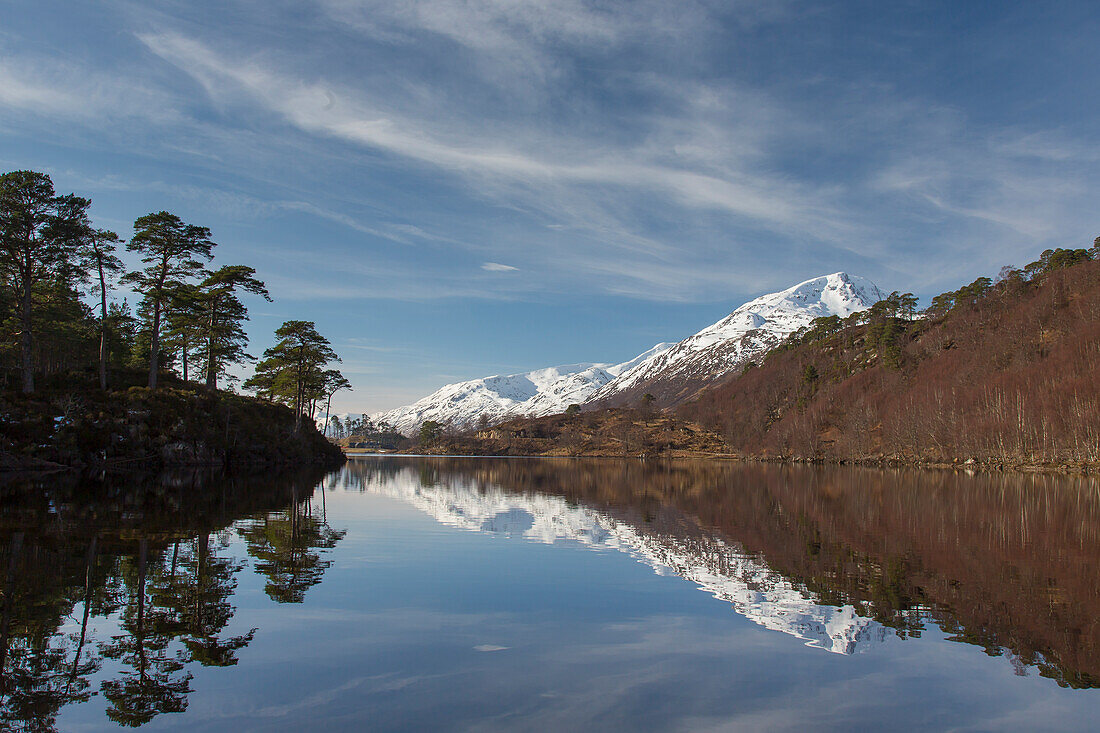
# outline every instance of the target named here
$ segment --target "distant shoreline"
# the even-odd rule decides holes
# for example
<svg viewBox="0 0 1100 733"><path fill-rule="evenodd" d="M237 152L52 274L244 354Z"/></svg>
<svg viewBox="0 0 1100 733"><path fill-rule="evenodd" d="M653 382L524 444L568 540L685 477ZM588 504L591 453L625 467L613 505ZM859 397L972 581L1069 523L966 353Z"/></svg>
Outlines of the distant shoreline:
<svg viewBox="0 0 1100 733"><path fill-rule="evenodd" d="M885 469L912 469L977 473L1037 473L1090 476L1100 476L1100 464L1009 464L1000 462L957 459L952 462L911 460L882 457L854 458L814 458L744 456L731 453L695 453L682 451L647 455L606 452L576 453L450 453L433 450L421 452L411 451L392 452L364 450L346 451L348 457L378 456L395 457L477 458L565 459L596 459L646 461L679 460L700 460L787 465L850 466Z"/></svg>

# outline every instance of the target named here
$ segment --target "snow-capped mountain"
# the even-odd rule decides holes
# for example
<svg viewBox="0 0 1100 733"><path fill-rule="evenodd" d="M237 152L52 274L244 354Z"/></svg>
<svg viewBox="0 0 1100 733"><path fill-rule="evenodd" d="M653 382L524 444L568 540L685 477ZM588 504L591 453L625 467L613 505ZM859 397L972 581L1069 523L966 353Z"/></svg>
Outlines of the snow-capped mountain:
<svg viewBox="0 0 1100 733"><path fill-rule="evenodd" d="M662 343L629 361L620 364L588 363L552 367L514 375L494 376L446 385L430 395L410 405L371 415L373 422L385 421L404 434L411 434L428 420L459 426L474 425L483 414L492 422L520 415L540 416L563 412L571 404L584 404L598 390L624 372L673 345Z"/></svg>
<svg viewBox="0 0 1100 733"><path fill-rule="evenodd" d="M740 306L728 316L668 349L647 358L605 385L592 397L591 401L619 404L634 402L645 393L652 393L663 405L675 404L689 398L703 386L739 369L748 362L756 360L801 327L808 326L815 318L836 315L844 317L866 309L885 296L875 284L863 278L840 272L805 281L783 291L762 296Z"/></svg>
<svg viewBox="0 0 1100 733"><path fill-rule="evenodd" d="M735 612L765 628L794 636L811 646L840 654L854 654L887 639L887 629L873 620L859 615L852 604L839 607L827 605L735 544L702 529L683 536L653 531L554 495L509 493L496 486L472 485L456 479L425 486L419 472L407 467L394 475L363 477L359 488L411 504L443 524L461 529L517 536L541 543L573 542L595 550L622 552L651 567L659 575L677 575L723 602L730 603Z"/></svg>
<svg viewBox="0 0 1100 733"><path fill-rule="evenodd" d="M430 419L460 427L474 426L483 414L492 422L521 415L539 416L563 412L570 404L630 404L647 392L655 395L662 405L670 405L686 400L711 381L731 373L759 357L815 318L832 315L846 316L865 309L884 297L878 287L868 280L841 272L808 280L783 291L762 296L737 308L727 317L676 344L661 343L630 360L619 364L587 363L547 368L519 374L488 377L447 385L411 405L370 415L375 422L386 421L408 436Z"/></svg>

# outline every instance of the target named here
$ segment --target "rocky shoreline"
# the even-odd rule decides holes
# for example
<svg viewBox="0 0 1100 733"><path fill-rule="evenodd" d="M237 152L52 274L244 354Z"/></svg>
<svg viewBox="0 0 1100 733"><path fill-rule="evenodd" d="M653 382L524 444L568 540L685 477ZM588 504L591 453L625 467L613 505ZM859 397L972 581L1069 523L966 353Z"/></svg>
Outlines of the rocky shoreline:
<svg viewBox="0 0 1100 733"><path fill-rule="evenodd" d="M55 390L31 396L7 395L0 397L0 471L41 471L73 469L87 471L147 469L194 466L229 468L236 467L291 466L343 463L344 452L321 435L309 420L296 427L293 411L284 406L245 396L188 384L180 384L153 390L136 387L106 392L94 390Z"/></svg>

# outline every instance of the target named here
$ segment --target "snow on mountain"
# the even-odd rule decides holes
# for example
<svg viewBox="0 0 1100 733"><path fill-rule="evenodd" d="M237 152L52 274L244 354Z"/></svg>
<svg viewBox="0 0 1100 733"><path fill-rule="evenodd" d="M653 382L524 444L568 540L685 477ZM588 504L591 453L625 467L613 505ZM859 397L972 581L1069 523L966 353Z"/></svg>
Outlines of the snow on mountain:
<svg viewBox="0 0 1100 733"><path fill-rule="evenodd" d="M740 306L725 318L677 344L661 343L628 361L619 364L587 363L552 367L519 374L487 377L448 385L410 405L370 415L375 422L386 421L408 436L428 419L461 427L474 426L483 414L492 422L521 415L541 416L563 412L569 405L603 402L617 404L636 402L645 392L651 392L664 404L674 404L691 397L698 389L756 359L815 318L830 315L846 316L867 308L885 296L876 285L865 279L840 272L806 281L781 292L764 295Z"/></svg>
<svg viewBox="0 0 1100 733"><path fill-rule="evenodd" d="M721 320L673 346L641 361L604 386L592 398L590 402L629 403L649 391L665 404L674 404L690 398L699 388L740 368L745 364L760 357L801 327L809 325L815 318L833 315L844 317L866 309L886 296L869 280L840 272L805 281L783 291L762 296L746 303Z"/></svg>
<svg viewBox="0 0 1100 733"><path fill-rule="evenodd" d="M412 434L426 421L431 420L456 426L469 426L475 424L483 414L492 422L519 415L541 416L563 412L570 404L583 404L600 388L637 363L638 359L650 358L672 344L659 344L635 359L621 364L587 363L546 368L520 374L488 377L446 385L430 395L410 405L370 415L375 422L386 421L405 434Z"/></svg>
<svg viewBox="0 0 1100 733"><path fill-rule="evenodd" d="M640 364L653 358L672 348L675 344L668 342L662 342L652 347L648 350L628 361L609 368L607 372L617 378L624 373L631 370Z"/></svg>
<svg viewBox="0 0 1100 733"><path fill-rule="evenodd" d="M620 551L651 567L659 575L678 575L721 601L729 603L737 613L763 627L800 638L808 645L839 654L853 654L888 638L886 627L859 615L854 605L828 606L738 546L705 531L687 537L661 533L644 526L636 526L586 506L572 504L562 497L542 494L512 494L494 486L485 487L456 481L424 485L418 472L407 467L396 474L367 478L360 489L406 502L448 526L468 530L517 536L551 545L562 540L597 550Z"/></svg>

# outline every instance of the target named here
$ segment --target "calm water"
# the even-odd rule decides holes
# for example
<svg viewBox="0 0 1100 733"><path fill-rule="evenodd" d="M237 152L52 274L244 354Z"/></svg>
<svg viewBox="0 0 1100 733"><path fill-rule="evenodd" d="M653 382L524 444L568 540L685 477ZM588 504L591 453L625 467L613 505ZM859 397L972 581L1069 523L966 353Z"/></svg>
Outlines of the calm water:
<svg viewBox="0 0 1100 733"><path fill-rule="evenodd" d="M188 731L409 730L778 730L790 729L1089 730L1100 720L1100 495L1099 483L1083 479L682 462L396 458L357 458L336 474L216 479L200 474L88 484L56 479L0 485L0 578L3 582L1 729L85 731L128 725Z"/></svg>

